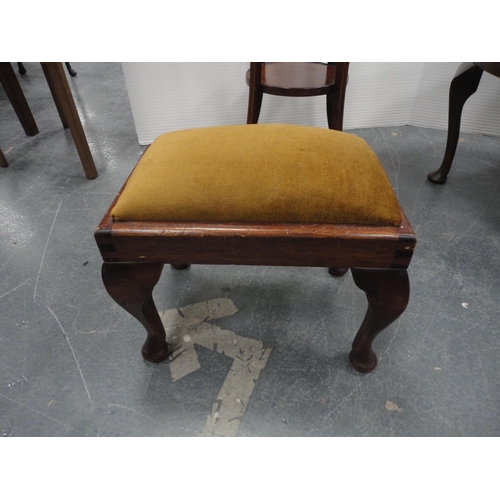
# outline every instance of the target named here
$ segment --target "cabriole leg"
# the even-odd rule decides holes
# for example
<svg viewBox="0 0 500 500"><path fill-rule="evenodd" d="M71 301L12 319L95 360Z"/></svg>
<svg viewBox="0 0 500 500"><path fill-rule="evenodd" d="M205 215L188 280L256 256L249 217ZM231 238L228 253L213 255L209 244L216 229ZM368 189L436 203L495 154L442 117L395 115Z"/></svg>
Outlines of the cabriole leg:
<svg viewBox="0 0 500 500"><path fill-rule="evenodd" d="M372 344L376 336L399 317L406 308L409 298L409 283L407 270L371 269L352 268L351 272L356 285L365 292L368 300L368 309L363 322L353 342L350 357L351 364L358 371L367 373L373 370L377 364L377 358L372 349Z"/></svg>
<svg viewBox="0 0 500 500"><path fill-rule="evenodd" d="M106 289L110 296L122 307L139 321L146 328L147 338L142 348L142 356L148 361L159 362L166 358L168 350L168 345L166 341L165 331L152 297L153 290L160 277L164 263L124 264L104 263L102 267L102 278Z"/></svg>
<svg viewBox="0 0 500 500"><path fill-rule="evenodd" d="M463 63L459 68L450 86L449 99L448 133L445 154L441 165L439 169L428 174L428 180L437 184L442 184L446 182L456 151L459 138L461 119L463 107L470 96L476 92L483 72L483 70L471 63Z"/></svg>

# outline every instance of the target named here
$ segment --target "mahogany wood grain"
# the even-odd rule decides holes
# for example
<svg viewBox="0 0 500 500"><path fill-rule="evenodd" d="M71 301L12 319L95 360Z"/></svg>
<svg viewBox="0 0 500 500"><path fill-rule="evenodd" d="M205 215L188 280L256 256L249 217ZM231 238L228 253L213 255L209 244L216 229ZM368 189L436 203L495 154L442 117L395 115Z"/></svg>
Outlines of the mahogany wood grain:
<svg viewBox="0 0 500 500"><path fill-rule="evenodd" d="M143 358L151 362L161 362L167 355L169 347L166 341L165 331L152 297L153 290L160 277L163 265L160 261L156 263L134 264L110 264L104 263L102 267L102 279L108 293L118 304L133 316L144 326L147 332L147 337L141 351Z"/></svg>
<svg viewBox="0 0 500 500"><path fill-rule="evenodd" d="M331 274L343 275L352 267L354 281L367 295L369 306L366 317L355 339L350 358L352 365L359 371L367 372L376 367L376 358L372 349L372 342L376 335L398 317L407 305L409 291L406 270L410 262L416 243L414 232L402 210L402 224L396 227L315 224L252 224L230 223L220 224L114 221L110 215L115 200L95 231L95 238L104 261L103 272L106 287L111 296L145 326L148 333L147 345L143 350L143 356L151 361L163 359L168 349L164 342L164 331L151 297L151 293L164 263L169 263L176 269L187 268L191 264L224 264L329 267Z"/></svg>
<svg viewBox="0 0 500 500"><path fill-rule="evenodd" d="M127 222L113 221L108 213L96 230L96 238L105 262L152 262L159 261L183 264L188 256L190 264L285 265L337 268L358 266L388 268L392 266L404 267L408 265L415 243L414 233L403 212L403 223L396 227L312 224L255 224L219 223L215 224L148 222L132 221Z"/></svg>
<svg viewBox="0 0 500 500"><path fill-rule="evenodd" d="M125 183L99 224L94 235L104 262L103 273L106 288L115 301L141 321L149 334L142 355L151 361L164 359L169 347L165 345L165 333L151 295L164 263L170 263L174 269L187 269L192 264L223 264L327 267L333 276L343 276L351 268L356 285L367 293L368 309L364 320L355 338L350 356L351 366L362 372L370 372L378 364L371 345L376 336L402 314L408 302L409 286L407 271L416 245L415 234L401 206L401 224L397 226L367 226L320 224L186 223L147 221L114 221L111 212L127 183Z"/></svg>
<svg viewBox="0 0 500 500"><path fill-rule="evenodd" d="M372 348L372 344L376 336L399 317L405 309L409 300L409 284L408 275L405 269L392 270L351 268L351 272L356 285L365 292L368 300L368 308L363 322L356 336L349 356L352 366L360 372L371 372L377 366L377 358Z"/></svg>

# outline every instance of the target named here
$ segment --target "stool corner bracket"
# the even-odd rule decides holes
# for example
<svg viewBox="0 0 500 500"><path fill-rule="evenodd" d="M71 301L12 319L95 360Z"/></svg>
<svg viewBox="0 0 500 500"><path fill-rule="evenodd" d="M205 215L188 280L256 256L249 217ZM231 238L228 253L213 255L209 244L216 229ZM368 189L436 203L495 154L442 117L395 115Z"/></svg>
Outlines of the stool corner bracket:
<svg viewBox="0 0 500 500"><path fill-rule="evenodd" d="M98 226L95 231L94 234L96 241L98 241L104 238L108 238L112 237L111 231L111 227L104 227Z"/></svg>
<svg viewBox="0 0 500 500"><path fill-rule="evenodd" d="M107 225L104 219L103 220L96 229L94 233L94 237L101 254L101 255L105 261L113 260L113 255L110 256L110 254L115 254L116 250L113 239L112 232L110 225Z"/></svg>
<svg viewBox="0 0 500 500"><path fill-rule="evenodd" d="M417 241L414 233L409 234L400 234L399 240L394 255L393 259L392 268L398 268L405 269L409 267L416 245Z"/></svg>

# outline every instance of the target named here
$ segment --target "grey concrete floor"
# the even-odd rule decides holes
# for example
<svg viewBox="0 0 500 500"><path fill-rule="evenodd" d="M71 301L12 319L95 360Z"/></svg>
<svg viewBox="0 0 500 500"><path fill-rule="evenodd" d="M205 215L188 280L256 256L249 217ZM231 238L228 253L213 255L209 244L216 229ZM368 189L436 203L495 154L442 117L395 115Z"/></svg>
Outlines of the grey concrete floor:
<svg viewBox="0 0 500 500"><path fill-rule="evenodd" d="M500 138L463 134L448 183L438 187L425 180L428 172L440 166L447 132L413 127L378 128L348 131L364 137L380 157L418 237L417 248L410 269L411 300L405 313L374 341L380 364L372 374L360 374L350 367L347 354L366 309L365 295L354 286L350 275L334 279L324 269L227 266L194 266L183 272L166 267L154 295L159 310L179 319L178 308L184 316L180 331L185 337L204 327L262 347L269 356L256 381L240 393L237 387L220 396L234 359L195 343L186 364L176 361L176 368L191 373L176 375L169 361L154 365L141 359L140 348L145 336L141 325L111 300L100 279L101 258L92 235L95 227L144 150L138 143L120 64L74 63L79 76L69 80L99 173L97 180L86 180L69 132L63 130L39 65L27 63L28 74L19 78L41 132L35 137L26 137L5 95L0 88L0 145L11 166L0 170L0 430L2 436L197 436L207 433L207 420L223 407L235 415L232 428L218 429L221 435L246 436L500 436L500 329L500 198ZM193 311L211 306L214 318L204 322Z"/></svg>

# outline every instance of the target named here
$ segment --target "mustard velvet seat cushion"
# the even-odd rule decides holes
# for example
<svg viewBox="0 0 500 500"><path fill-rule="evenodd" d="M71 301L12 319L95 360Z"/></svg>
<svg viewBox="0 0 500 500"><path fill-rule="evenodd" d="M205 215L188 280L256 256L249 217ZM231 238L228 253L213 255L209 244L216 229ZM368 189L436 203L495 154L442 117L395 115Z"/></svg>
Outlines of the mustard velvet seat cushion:
<svg viewBox="0 0 500 500"><path fill-rule="evenodd" d="M375 154L363 139L347 133L314 127L276 124L222 126L176 131L161 135L148 147L131 175L112 212L114 220L188 222L316 223L396 226L401 222L399 205L383 167Z"/></svg>

